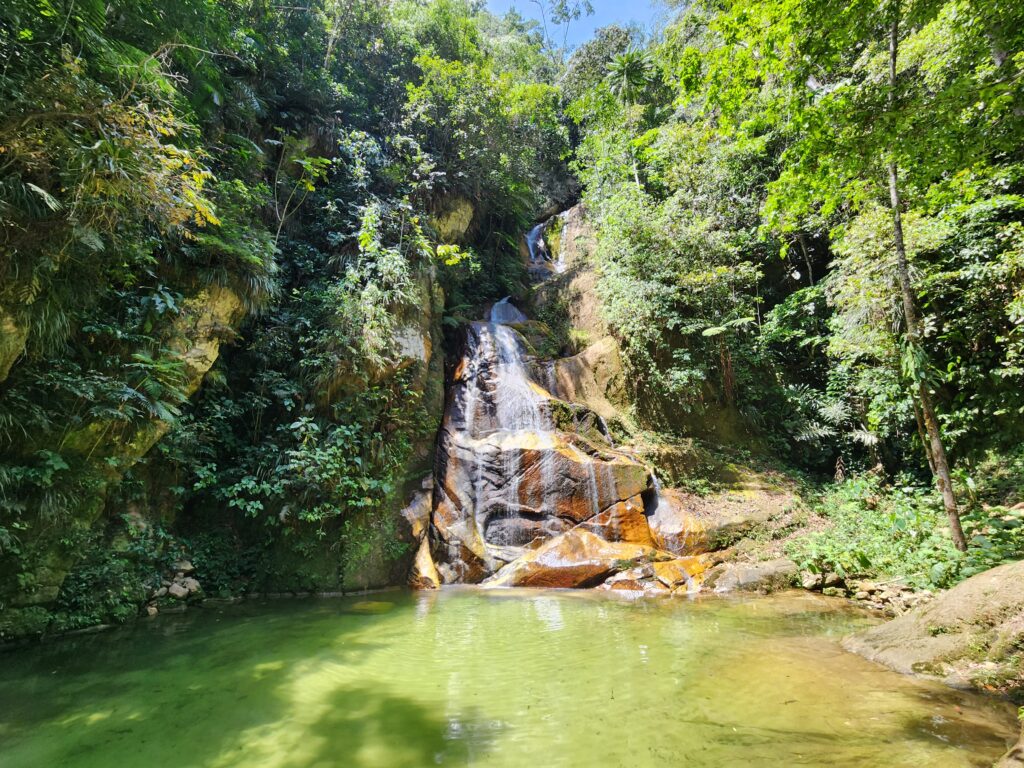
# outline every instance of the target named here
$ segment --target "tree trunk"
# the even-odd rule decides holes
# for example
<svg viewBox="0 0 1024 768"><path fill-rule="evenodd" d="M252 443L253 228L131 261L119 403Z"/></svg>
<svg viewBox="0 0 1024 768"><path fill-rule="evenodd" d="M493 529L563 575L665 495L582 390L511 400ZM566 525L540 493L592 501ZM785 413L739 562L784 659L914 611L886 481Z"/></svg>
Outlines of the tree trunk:
<svg viewBox="0 0 1024 768"><path fill-rule="evenodd" d="M812 264L806 244L806 239L804 233L798 233L798 240L808 273L808 282L811 287L815 286Z"/></svg>
<svg viewBox="0 0 1024 768"><path fill-rule="evenodd" d="M912 400L917 426L918 435L922 445L926 458L930 470L934 476L936 471L933 457L932 457L930 441L928 439L924 421L919 404L916 400Z"/></svg>
<svg viewBox="0 0 1024 768"><path fill-rule="evenodd" d="M933 402L925 380L917 371L912 371L919 399L921 413L928 439L936 483L943 500L954 544L959 551L966 551L967 546L953 489L949 464ZM906 252L901 213L901 202L898 183L898 169L894 158L890 157L888 164L889 188L894 230L894 241L897 260L897 271L904 312L906 343L913 350L921 345L920 323L917 312ZM889 106L891 112L894 108L896 95L900 8L897 0L890 29L889 54L889 75L890 83Z"/></svg>

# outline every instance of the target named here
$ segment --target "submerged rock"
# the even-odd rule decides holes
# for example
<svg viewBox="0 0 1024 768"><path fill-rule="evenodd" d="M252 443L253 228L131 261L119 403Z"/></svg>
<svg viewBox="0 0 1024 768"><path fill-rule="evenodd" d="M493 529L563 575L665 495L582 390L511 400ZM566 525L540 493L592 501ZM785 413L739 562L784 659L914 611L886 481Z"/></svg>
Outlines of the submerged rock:
<svg viewBox="0 0 1024 768"><path fill-rule="evenodd" d="M395 603L384 601L361 601L355 603L348 607L348 612L360 614L381 614L389 612L395 607Z"/></svg>

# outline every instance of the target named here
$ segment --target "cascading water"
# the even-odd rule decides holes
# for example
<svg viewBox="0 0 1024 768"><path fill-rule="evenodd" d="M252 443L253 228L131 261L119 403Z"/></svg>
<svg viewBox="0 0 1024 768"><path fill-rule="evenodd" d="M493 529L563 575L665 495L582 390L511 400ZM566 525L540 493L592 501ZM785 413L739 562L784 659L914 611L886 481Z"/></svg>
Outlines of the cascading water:
<svg viewBox="0 0 1024 768"><path fill-rule="evenodd" d="M550 258L546 245L543 239L543 234L546 224L543 222L533 227L526 235L526 241L531 262L539 262L542 260Z"/></svg>
<svg viewBox="0 0 1024 768"><path fill-rule="evenodd" d="M511 297L505 297L493 305L490 314L490 322L493 324L516 324L528 322L528 317L511 302Z"/></svg>
<svg viewBox="0 0 1024 768"><path fill-rule="evenodd" d="M533 282L538 283L548 278L554 268L549 250L544 239L544 233L547 223L543 222L533 227L526 235L525 238L529 256L528 272Z"/></svg>
<svg viewBox="0 0 1024 768"><path fill-rule="evenodd" d="M473 322L467 327L463 358L454 372L437 450L432 521L435 538L434 557L443 583L480 581L543 542L580 525L618 542L620 530L614 513L606 523L597 519L629 499L635 508L648 483L646 469L602 440L577 434L574 419L585 413L587 424L600 423L599 418L583 406L558 400L554 385L557 379L554 362L539 363L530 358L526 341L515 327L530 320L507 296L493 305L486 321ZM542 245L542 227L536 227L526 236L532 259L550 259Z"/></svg>

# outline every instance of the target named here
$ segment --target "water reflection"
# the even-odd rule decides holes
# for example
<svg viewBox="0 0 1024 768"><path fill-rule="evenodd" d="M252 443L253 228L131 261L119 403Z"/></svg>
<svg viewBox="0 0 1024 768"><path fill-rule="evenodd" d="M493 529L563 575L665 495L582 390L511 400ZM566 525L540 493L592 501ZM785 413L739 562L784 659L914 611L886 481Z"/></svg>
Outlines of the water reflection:
<svg viewBox="0 0 1024 768"><path fill-rule="evenodd" d="M857 614L834 610L836 603L805 596L736 601L719 599L622 601L585 593L511 591L499 593L460 589L431 594L389 595L373 601L312 601L233 605L140 624L129 629L4 654L0 668L0 731L3 767L214 766L400 768L407 766L663 766L795 765L864 768L989 766L1014 731L1013 713L1003 704L897 675L842 651L835 639L866 621Z"/></svg>

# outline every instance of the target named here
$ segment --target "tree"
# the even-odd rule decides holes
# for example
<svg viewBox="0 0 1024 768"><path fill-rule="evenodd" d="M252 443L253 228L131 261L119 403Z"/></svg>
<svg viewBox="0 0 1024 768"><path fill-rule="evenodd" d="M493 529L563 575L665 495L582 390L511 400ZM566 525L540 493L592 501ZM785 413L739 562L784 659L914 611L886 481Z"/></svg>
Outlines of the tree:
<svg viewBox="0 0 1024 768"><path fill-rule="evenodd" d="M949 521L953 542L959 551L966 551L967 545L960 519L959 509L953 488L950 467L932 396L921 366L911 363L910 375L916 382L920 413L927 437L926 451ZM893 151L887 157L887 170L898 278L903 308L908 359L914 361L923 354L921 326L915 299L915 291L911 278L904 237L898 163ZM889 90L887 105L890 113L895 113L898 105L898 65L901 19L901 0L891 0L888 56Z"/></svg>
<svg viewBox="0 0 1024 768"><path fill-rule="evenodd" d="M541 26L547 48L553 60L562 63L568 48L568 36L572 23L587 15L594 14L593 4L588 0L530 0L537 7L541 17ZM562 39L560 44L554 39L555 30L560 27Z"/></svg>
<svg viewBox="0 0 1024 768"><path fill-rule="evenodd" d="M636 118L635 114L640 101L654 81L653 68L650 58L645 52L638 49L630 49L614 57L609 63L607 69L607 82L612 92L626 109L628 132L631 136L635 132ZM632 169L636 187L641 188L635 148L631 146Z"/></svg>
<svg viewBox="0 0 1024 768"><path fill-rule="evenodd" d="M1019 66L1006 64L1007 39L1019 45L1019 32L1008 32L1021 13L998 1L967 4L937 0L892 1L883 6L860 0L841 5L818 0L735 1L710 24L720 41L701 86L707 89L709 109L718 116L721 129L736 136L754 136L768 121L780 125L788 141L781 175L772 184L765 209L768 227L788 241L801 230L828 227L840 238L843 224L881 201L888 206L895 304L899 306L905 376L922 417L928 452L957 547L965 548L932 382L934 368L925 348L942 322L940 315L927 324L920 318L918 292L906 246L903 217L907 210L935 211L933 201L947 194L952 179L976 179L973 195L985 187L978 170L991 165L1020 138L1020 118L1012 116L1008 101L1020 92ZM761 120L736 119L752 98L765 104Z"/></svg>
<svg viewBox="0 0 1024 768"><path fill-rule="evenodd" d="M606 77L608 64L612 59L628 50L638 42L638 33L634 30L621 27L617 25L610 25L597 30L593 38L582 45L574 52L567 63L565 72L560 81L565 102L570 103L582 97L588 90L597 86Z"/></svg>

